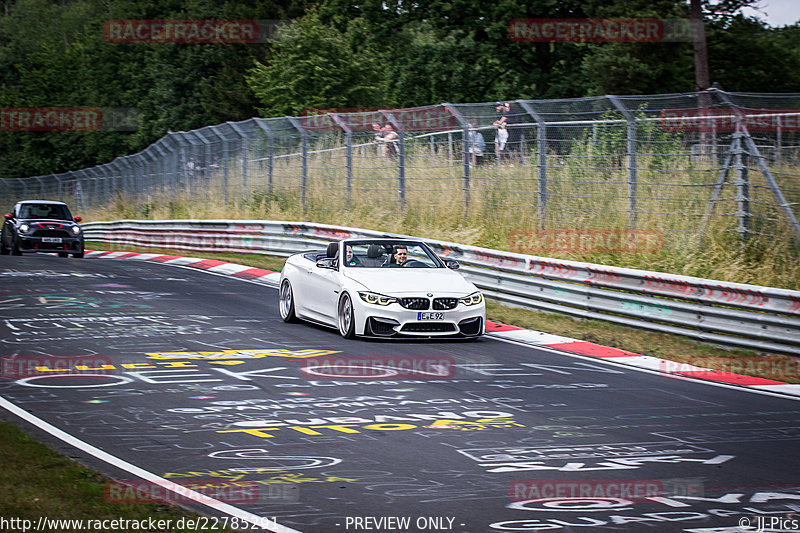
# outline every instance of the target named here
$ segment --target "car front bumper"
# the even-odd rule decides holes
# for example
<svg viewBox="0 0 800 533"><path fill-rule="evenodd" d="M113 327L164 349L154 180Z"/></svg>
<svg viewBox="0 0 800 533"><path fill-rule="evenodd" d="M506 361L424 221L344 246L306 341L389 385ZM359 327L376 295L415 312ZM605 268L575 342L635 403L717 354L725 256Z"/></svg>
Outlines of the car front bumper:
<svg viewBox="0 0 800 533"><path fill-rule="evenodd" d="M82 237L42 237L21 235L18 239L19 249L23 252L60 252L79 253L84 251L84 242ZM53 239L58 239L58 242L52 242Z"/></svg>
<svg viewBox="0 0 800 533"><path fill-rule="evenodd" d="M399 336L427 337L438 336L462 336L475 337L483 334L485 326L485 306L483 302L472 306L458 305L455 309L439 311L429 309L424 311L403 308L399 304L395 303L385 306L375 305L359 302L363 304L356 308L357 334L382 337ZM441 317L431 314L440 313Z"/></svg>

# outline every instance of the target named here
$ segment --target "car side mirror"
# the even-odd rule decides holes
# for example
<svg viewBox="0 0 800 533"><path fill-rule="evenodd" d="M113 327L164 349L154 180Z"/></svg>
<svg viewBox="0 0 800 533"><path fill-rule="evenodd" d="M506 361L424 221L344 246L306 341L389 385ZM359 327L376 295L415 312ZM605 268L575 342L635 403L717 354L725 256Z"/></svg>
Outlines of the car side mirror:
<svg viewBox="0 0 800 533"><path fill-rule="evenodd" d="M11 220L15 217L12 216L14 215L9 213L4 215L5 220Z"/></svg>
<svg viewBox="0 0 800 533"><path fill-rule="evenodd" d="M77 216L73 218L76 223L80 223L82 221L82 217L78 216Z"/></svg>
<svg viewBox="0 0 800 533"><path fill-rule="evenodd" d="M454 270L458 270L460 267L459 263L456 260L452 259L444 259L445 266L450 269Z"/></svg>
<svg viewBox="0 0 800 533"><path fill-rule="evenodd" d="M325 257L327 258L322 258L317 260L316 265L319 268L335 270L337 269L336 258L331 258Z"/></svg>

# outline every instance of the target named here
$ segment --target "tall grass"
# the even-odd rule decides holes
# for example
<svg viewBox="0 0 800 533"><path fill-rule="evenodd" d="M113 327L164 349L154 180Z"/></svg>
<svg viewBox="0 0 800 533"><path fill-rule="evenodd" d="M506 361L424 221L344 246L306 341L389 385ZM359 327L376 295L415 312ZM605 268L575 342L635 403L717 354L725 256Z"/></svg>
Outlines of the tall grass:
<svg viewBox="0 0 800 533"><path fill-rule="evenodd" d="M480 166L472 166L469 181L464 179L459 151L419 144L407 144L403 200L397 164L376 151L375 146L361 146L353 149L353 169L348 192L344 150L341 145L327 143L308 156L308 177L303 195L300 157L276 158L270 188L264 164L249 163L246 187L240 161L230 161L226 203L221 170L170 189L136 196L121 196L84 214L87 220L142 219L260 219L306 221L380 230L445 240L503 250L527 252L510 239L514 232L533 232L543 229L609 230L630 228L627 163L616 146L574 145L567 155L547 154L547 207L544 221L538 215L538 177L535 151L527 154L526 166L489 160ZM663 235L663 249L641 253L611 253L551 250L536 254L550 257L673 273L727 281L800 289L800 247L782 216L759 174L750 171L753 229L764 232L742 241L736 233L734 188L727 184L702 237L699 232L719 170L705 161L693 161L668 142L655 153L638 153L636 229L658 231ZM787 176L800 174L797 168L790 168Z"/></svg>

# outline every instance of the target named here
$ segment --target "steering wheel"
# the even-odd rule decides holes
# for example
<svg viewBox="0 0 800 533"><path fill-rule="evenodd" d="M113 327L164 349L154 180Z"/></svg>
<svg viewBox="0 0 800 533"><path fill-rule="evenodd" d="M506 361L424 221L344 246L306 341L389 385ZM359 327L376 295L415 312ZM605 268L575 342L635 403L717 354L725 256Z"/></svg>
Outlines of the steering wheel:
<svg viewBox="0 0 800 533"><path fill-rule="evenodd" d="M424 268L428 266L423 262L416 260L410 260L405 262L402 266L404 267L415 268Z"/></svg>

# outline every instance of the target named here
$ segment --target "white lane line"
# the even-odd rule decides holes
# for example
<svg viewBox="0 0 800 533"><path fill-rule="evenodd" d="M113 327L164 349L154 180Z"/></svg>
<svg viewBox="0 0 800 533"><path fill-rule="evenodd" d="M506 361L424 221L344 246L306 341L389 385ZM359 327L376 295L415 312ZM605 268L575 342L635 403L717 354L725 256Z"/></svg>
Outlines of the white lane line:
<svg viewBox="0 0 800 533"><path fill-rule="evenodd" d="M168 490L189 498L220 512L247 522L259 529L264 529L276 533L302 533L297 530L281 525L268 518L261 517L182 486L154 474L119 458L81 440L24 410L0 395L0 406L19 417L47 432L55 437L80 450L120 469L128 472L145 480L156 484Z"/></svg>

